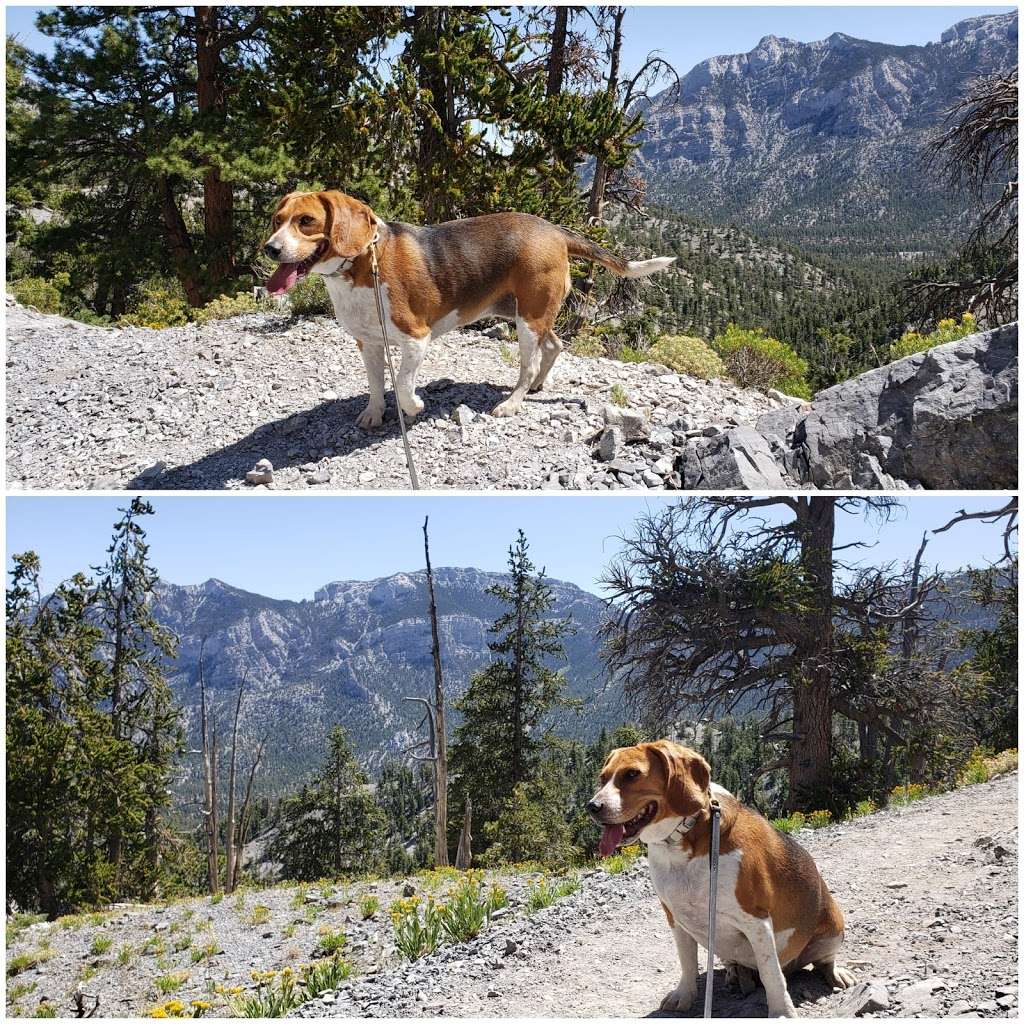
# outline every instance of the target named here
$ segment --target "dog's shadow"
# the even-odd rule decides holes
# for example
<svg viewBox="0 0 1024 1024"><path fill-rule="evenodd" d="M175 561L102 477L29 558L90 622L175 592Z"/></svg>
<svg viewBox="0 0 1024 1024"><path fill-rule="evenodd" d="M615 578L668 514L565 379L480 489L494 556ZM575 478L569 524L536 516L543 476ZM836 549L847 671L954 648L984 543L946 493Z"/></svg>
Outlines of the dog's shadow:
<svg viewBox="0 0 1024 1024"><path fill-rule="evenodd" d="M727 981L725 969L720 968L715 971L712 1014L714 1018L764 1018L769 1015L765 991L760 984L749 995L743 995L739 988ZM824 996L832 996L832 990L818 974L808 968L794 973L787 978L789 993L794 1004L798 1009L802 1005L815 1002ZM702 973L698 980L698 994L688 1011L680 1013L655 1010L645 1016L652 1018L703 1018L706 976Z"/></svg>
<svg viewBox="0 0 1024 1024"><path fill-rule="evenodd" d="M325 402L305 411L298 411L259 426L244 436L189 463L168 468L156 473L138 474L125 485L127 489L219 489L234 481L242 480L258 460L269 459L275 470L315 463L324 457L334 460L400 436L393 395L389 389L384 423L378 428L366 430L356 426L356 419L368 403L367 393ZM489 413L510 394L512 388L483 383L461 383L445 378L426 383L419 391L426 408L408 427L412 435L421 430L435 431L432 421L448 417L456 406L465 405L476 413ZM565 402L564 398L555 399L536 394L528 397L530 403Z"/></svg>

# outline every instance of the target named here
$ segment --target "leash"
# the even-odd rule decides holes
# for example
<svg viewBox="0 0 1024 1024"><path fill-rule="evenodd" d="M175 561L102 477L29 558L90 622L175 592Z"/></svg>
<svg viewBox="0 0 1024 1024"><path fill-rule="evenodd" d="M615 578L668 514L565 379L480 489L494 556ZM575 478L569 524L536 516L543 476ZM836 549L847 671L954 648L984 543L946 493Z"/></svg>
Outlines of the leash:
<svg viewBox="0 0 1024 1024"><path fill-rule="evenodd" d="M707 1019L712 1018L712 1010L716 911L720 837L720 821L721 809L717 800L712 798L710 802L711 824L711 834L709 864L710 870L709 911L706 981L703 1017Z"/></svg>
<svg viewBox="0 0 1024 1024"><path fill-rule="evenodd" d="M418 479L408 438L404 415L399 397L396 374L386 326L386 320L381 293L380 277L376 246L379 240L379 231L376 231L370 243L369 249L376 308L382 334L385 353L395 399L402 440L412 489L419 490Z"/></svg>

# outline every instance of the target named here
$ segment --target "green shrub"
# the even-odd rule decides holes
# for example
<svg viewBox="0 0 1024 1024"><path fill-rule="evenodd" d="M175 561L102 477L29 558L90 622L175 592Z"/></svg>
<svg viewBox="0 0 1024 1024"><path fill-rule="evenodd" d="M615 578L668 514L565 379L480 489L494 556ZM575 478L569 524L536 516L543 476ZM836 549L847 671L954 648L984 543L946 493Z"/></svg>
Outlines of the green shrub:
<svg viewBox="0 0 1024 1024"><path fill-rule="evenodd" d="M12 977L24 971L35 967L48 960L54 955L52 950L46 949L40 949L33 952L22 953L8 959L6 969L7 976Z"/></svg>
<svg viewBox="0 0 1024 1024"><path fill-rule="evenodd" d="M9 918L6 925L6 945L9 946L20 936L21 932L34 924L42 922L46 920L46 914L16 913Z"/></svg>
<svg viewBox="0 0 1024 1024"><path fill-rule="evenodd" d="M548 879L543 877L528 886L527 901L527 907L531 912L535 912L553 904L557 900L570 895L580 888L580 881L574 876L563 879L556 884L549 884Z"/></svg>
<svg viewBox="0 0 1024 1024"><path fill-rule="evenodd" d="M476 936L488 923L492 913L507 902L504 891L495 885L487 892L478 875L470 872L451 891L439 914L440 924L449 941L456 943L468 941Z"/></svg>
<svg viewBox="0 0 1024 1024"><path fill-rule="evenodd" d="M310 274L288 291L288 298L291 312L293 316L303 316L330 315L334 311L321 275L317 274Z"/></svg>
<svg viewBox="0 0 1024 1024"><path fill-rule="evenodd" d="M894 360L927 350L935 346L958 340L977 331L977 322L971 313L965 312L959 322L952 318L940 320L934 331L924 334L914 331L905 332L900 339L890 346L890 359Z"/></svg>
<svg viewBox="0 0 1024 1024"><path fill-rule="evenodd" d="M721 357L700 338L682 335L663 335L647 350L646 357L648 361L665 365L673 371L706 380L723 377L726 371Z"/></svg>
<svg viewBox="0 0 1024 1024"><path fill-rule="evenodd" d="M8 289L22 305L33 307L43 313L60 313L62 308L62 296L58 287L49 280L41 277L26 277L8 283Z"/></svg>
<svg viewBox="0 0 1024 1024"><path fill-rule="evenodd" d="M44 1000L39 1003L33 1014L33 1018L57 1018L57 1009L50 1001Z"/></svg>
<svg viewBox="0 0 1024 1024"><path fill-rule="evenodd" d="M714 338L712 346L722 359L728 376L742 387L764 390L775 388L795 397L810 398L811 394L806 377L809 365L792 348L779 340L768 336L761 328L743 329L731 323L725 331Z"/></svg>
<svg viewBox="0 0 1024 1024"><path fill-rule="evenodd" d="M240 292L232 296L220 296L194 312L193 317L196 322L201 323L225 319L249 313L259 312L267 308L267 304L258 302L250 293Z"/></svg>
<svg viewBox="0 0 1024 1024"><path fill-rule="evenodd" d="M187 972L179 972L155 977L154 984L157 990L163 995L167 995L177 991L185 984L189 976Z"/></svg>
<svg viewBox="0 0 1024 1024"><path fill-rule="evenodd" d="M924 798L929 795L927 787L919 783L910 783L904 786L900 786L893 789L890 794L890 804L896 806L902 806Z"/></svg>
<svg viewBox="0 0 1024 1024"><path fill-rule="evenodd" d="M610 400L612 404L623 408L629 406L629 396L621 384L617 383L612 386L610 393Z"/></svg>
<svg viewBox="0 0 1024 1024"><path fill-rule="evenodd" d="M877 811L877 806L872 800L866 799L856 803L852 816L855 817L870 815Z"/></svg>
<svg viewBox="0 0 1024 1024"><path fill-rule="evenodd" d="M359 906L361 917L365 920L372 919L379 909L379 898L373 894L365 894L359 898Z"/></svg>
<svg viewBox="0 0 1024 1024"><path fill-rule="evenodd" d="M788 816L774 819L770 822L780 831L787 834L790 834L806 826L807 822L805 816L802 812L797 811Z"/></svg>
<svg viewBox="0 0 1024 1024"><path fill-rule="evenodd" d="M343 930L332 931L330 928L323 928L321 932L318 943L318 948L328 955L338 954L343 948L348 940Z"/></svg>
<svg viewBox="0 0 1024 1024"><path fill-rule="evenodd" d="M831 823L832 816L832 812L828 810L818 810L810 812L807 822L810 828L815 829L825 827Z"/></svg>
<svg viewBox="0 0 1024 1024"><path fill-rule="evenodd" d="M270 915L270 908L263 905L256 905L252 910L250 914L249 921L251 925L256 926L265 924L269 921Z"/></svg>
<svg viewBox="0 0 1024 1024"><path fill-rule="evenodd" d="M412 962L434 951L440 943L441 925L438 907L431 897L423 902L418 896L395 900L390 907L394 930L395 944L401 954Z"/></svg>
<svg viewBox="0 0 1024 1024"><path fill-rule="evenodd" d="M190 318L190 308L179 283L174 279L152 278L140 285L136 299L131 311L120 318L119 323L124 325L154 328L162 328L187 324Z"/></svg>
<svg viewBox="0 0 1024 1024"><path fill-rule="evenodd" d="M230 1007L234 1016L250 1018L274 1018L286 1016L288 1012L305 1002L305 990L298 982L292 968L286 967L279 972L272 970L264 972L252 971L252 977L257 983L256 992L245 995L231 1002Z"/></svg>
<svg viewBox="0 0 1024 1024"><path fill-rule="evenodd" d="M302 967L302 983L308 997L315 997L325 992L337 990L353 973L353 965L339 957L335 956L330 958L318 960Z"/></svg>
<svg viewBox="0 0 1024 1024"><path fill-rule="evenodd" d="M92 941L90 948L90 953L94 956L99 956L105 953L111 948L113 941L110 937L102 936L97 936Z"/></svg>
<svg viewBox="0 0 1024 1024"><path fill-rule="evenodd" d="M639 844L632 844L621 849L616 853L602 860L601 865L608 874L615 875L621 873L631 867L642 853Z"/></svg>
<svg viewBox="0 0 1024 1024"><path fill-rule="evenodd" d="M629 363L639 363L647 361L647 353L628 345L623 345L620 349L618 355L619 361Z"/></svg>
<svg viewBox="0 0 1024 1024"><path fill-rule="evenodd" d="M600 337L588 331L581 331L571 342L569 349L574 355L591 358L603 357L606 353L604 343Z"/></svg>

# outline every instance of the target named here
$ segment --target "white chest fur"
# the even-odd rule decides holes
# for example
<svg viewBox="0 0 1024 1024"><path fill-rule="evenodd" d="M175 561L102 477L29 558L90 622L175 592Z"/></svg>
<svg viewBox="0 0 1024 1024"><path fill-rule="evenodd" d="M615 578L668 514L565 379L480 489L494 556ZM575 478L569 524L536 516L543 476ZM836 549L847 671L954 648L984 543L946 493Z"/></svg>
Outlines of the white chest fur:
<svg viewBox="0 0 1024 1024"><path fill-rule="evenodd" d="M691 857L683 848L653 842L647 849L652 882L660 900L669 908L676 924L706 949L708 939L708 915L710 888L708 856ZM735 895L743 850L734 850L720 857L719 868L716 921L716 956L722 961L734 961L753 968L758 967L754 951L745 934L754 920L740 906ZM791 934L790 928L775 933L776 948L782 951Z"/></svg>
<svg viewBox="0 0 1024 1024"><path fill-rule="evenodd" d="M364 343L382 343L382 338L373 287L355 287L346 275L323 277L337 319L347 332ZM400 341L405 337L394 326L390 318L390 310L386 284L382 284L381 292L389 338L393 341Z"/></svg>

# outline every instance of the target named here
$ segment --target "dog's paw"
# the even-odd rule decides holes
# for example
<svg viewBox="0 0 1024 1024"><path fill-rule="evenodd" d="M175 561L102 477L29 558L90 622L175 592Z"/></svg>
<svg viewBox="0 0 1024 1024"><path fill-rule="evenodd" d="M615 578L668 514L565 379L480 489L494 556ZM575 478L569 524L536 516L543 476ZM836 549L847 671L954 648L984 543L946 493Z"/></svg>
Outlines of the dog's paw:
<svg viewBox="0 0 1024 1024"><path fill-rule="evenodd" d="M857 984L857 979L851 970L839 966L833 965L830 972L825 972L825 979L833 988L844 989L850 988Z"/></svg>
<svg viewBox="0 0 1024 1024"><path fill-rule="evenodd" d="M696 988L689 988L677 987L666 995L661 1002L660 1011L682 1013L688 1011L696 998Z"/></svg>
<svg viewBox="0 0 1024 1024"><path fill-rule="evenodd" d="M370 404L360 413L356 419L356 425L361 428L366 429L375 428L380 426L383 420L384 411L382 407Z"/></svg>
<svg viewBox="0 0 1024 1024"><path fill-rule="evenodd" d="M519 411L521 407L521 403L517 402L514 403L509 400L506 400L495 407L492 411L491 415L495 417L510 417L516 415Z"/></svg>
<svg viewBox="0 0 1024 1024"><path fill-rule="evenodd" d="M422 413L425 407L425 402L414 394L410 395L402 395L400 398L401 407L406 417L413 418Z"/></svg>
<svg viewBox="0 0 1024 1024"><path fill-rule="evenodd" d="M738 989L745 996L753 992L757 986L759 978L756 970L735 962L728 962L726 966L726 978L729 985Z"/></svg>

